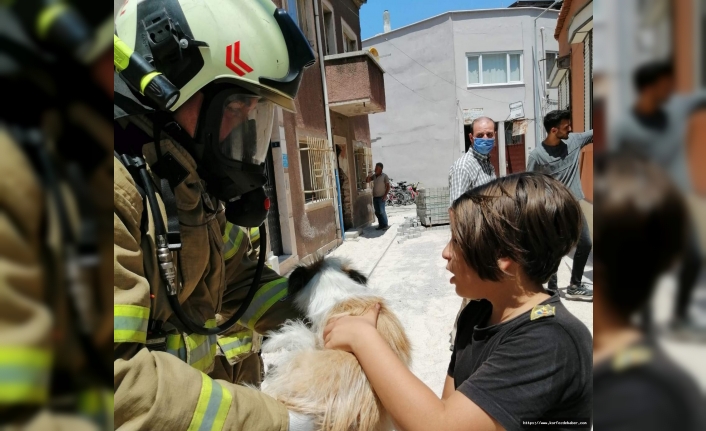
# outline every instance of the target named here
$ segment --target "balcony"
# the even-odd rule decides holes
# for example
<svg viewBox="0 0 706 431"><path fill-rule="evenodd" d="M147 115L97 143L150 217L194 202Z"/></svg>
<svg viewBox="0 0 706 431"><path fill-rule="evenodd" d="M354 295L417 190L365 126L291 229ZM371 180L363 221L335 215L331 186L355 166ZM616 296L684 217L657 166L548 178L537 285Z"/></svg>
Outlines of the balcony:
<svg viewBox="0 0 706 431"><path fill-rule="evenodd" d="M356 51L347 53L332 55L324 57L325 70L328 90L329 106L332 111L350 117L385 112L386 108L384 80L383 76L384 71L372 54L366 51Z"/></svg>

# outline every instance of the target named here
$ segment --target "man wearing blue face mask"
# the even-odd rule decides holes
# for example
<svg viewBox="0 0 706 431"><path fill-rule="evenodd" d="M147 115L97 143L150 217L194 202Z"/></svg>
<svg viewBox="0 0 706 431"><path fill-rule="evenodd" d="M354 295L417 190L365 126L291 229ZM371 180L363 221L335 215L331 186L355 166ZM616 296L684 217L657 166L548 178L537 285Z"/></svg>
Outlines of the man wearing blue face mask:
<svg viewBox="0 0 706 431"><path fill-rule="evenodd" d="M472 144L468 151L452 165L449 175L450 203L452 205L455 200L467 191L473 188L484 184L496 178L495 172L490 160L489 154L494 146L496 137L494 121L487 117L479 117L473 121L471 128L472 132L469 136Z"/></svg>
<svg viewBox="0 0 706 431"><path fill-rule="evenodd" d="M496 175L490 160L490 153L494 146L496 137L495 123L490 117L479 117L472 122L471 129L472 133L469 135L471 146L466 153L453 164L450 170L449 175L450 205L465 192L471 189L487 183L495 179ZM468 299L464 298L459 311L452 331L450 335L451 348L453 352L453 343L455 339L458 318L468 303Z"/></svg>
<svg viewBox="0 0 706 431"><path fill-rule="evenodd" d="M549 175L560 181L570 189L578 201L584 199L580 181L579 156L582 148L593 141L593 130L583 133L571 133L571 113L567 110L556 110L548 113L544 119L544 126L547 132L547 138L531 152L528 158L527 171L534 171ZM566 292L566 299L575 300L592 301L593 292L582 283L583 272L592 247L588 225L586 219L582 213L582 230L575 252L570 283ZM556 273L549 280L548 289L554 291L558 289Z"/></svg>

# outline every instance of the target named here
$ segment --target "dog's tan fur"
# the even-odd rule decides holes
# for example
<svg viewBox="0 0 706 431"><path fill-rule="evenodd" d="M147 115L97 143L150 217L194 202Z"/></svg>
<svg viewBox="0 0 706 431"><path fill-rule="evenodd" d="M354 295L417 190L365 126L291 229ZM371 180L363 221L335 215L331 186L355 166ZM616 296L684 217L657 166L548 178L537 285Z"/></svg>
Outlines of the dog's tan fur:
<svg viewBox="0 0 706 431"><path fill-rule="evenodd" d="M335 304L320 322L313 322L314 331L313 348L304 349L291 353L287 360L268 373L263 390L293 411L314 416L317 419L320 431L386 431L392 429L392 422L371 387L359 363L353 354L334 350L323 350L323 327L331 317L347 315L362 315L374 307L377 302L381 304L377 327L379 333L401 360L409 367L411 356L411 347L400 322L381 298L373 296L353 296ZM349 268L342 264L338 270L348 273Z"/></svg>

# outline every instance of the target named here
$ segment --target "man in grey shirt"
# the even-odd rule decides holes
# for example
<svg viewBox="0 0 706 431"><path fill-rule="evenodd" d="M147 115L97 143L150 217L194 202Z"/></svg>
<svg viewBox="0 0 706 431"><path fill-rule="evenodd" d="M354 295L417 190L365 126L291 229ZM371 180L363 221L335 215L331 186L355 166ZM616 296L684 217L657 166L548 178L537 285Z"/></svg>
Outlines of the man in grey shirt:
<svg viewBox="0 0 706 431"><path fill-rule="evenodd" d="M582 148L593 141L593 131L582 133L571 133L571 113L567 110L556 110L548 113L544 119L544 126L548 135L544 142L531 152L528 158L527 170L547 174L560 181L569 188L579 201L585 198L581 187L579 167L579 157ZM592 247L587 220L582 213L582 230L575 252L570 284L566 290L566 299L592 301L593 292L582 283L583 272ZM556 273L549 280L549 290L558 290Z"/></svg>
<svg viewBox="0 0 706 431"><path fill-rule="evenodd" d="M390 181L388 176L382 172L383 170L383 163L376 163L375 172L371 172L366 179L367 182L373 182L373 201L374 209L378 222L377 230L388 229L388 221L385 209L385 202L390 189Z"/></svg>
<svg viewBox="0 0 706 431"><path fill-rule="evenodd" d="M637 99L632 110L616 127L609 144L612 150L626 151L647 158L664 169L681 191L687 194L693 192L687 160L687 134L689 117L697 108L703 108L706 101L706 91L691 95L674 95L674 72L671 62L654 62L643 65L636 70L633 77L633 83L637 92ZM692 222L688 245L683 257L678 277L678 289L673 318L670 325L675 334L689 336L699 332L699 338L703 337L704 329L689 318L688 309L701 267L702 256L694 226Z"/></svg>

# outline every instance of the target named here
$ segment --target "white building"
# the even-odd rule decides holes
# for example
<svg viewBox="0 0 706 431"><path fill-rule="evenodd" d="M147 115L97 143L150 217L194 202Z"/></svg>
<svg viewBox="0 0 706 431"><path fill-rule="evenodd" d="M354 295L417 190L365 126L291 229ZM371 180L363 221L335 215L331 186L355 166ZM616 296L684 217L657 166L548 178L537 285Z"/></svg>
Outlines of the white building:
<svg viewBox="0 0 706 431"><path fill-rule="evenodd" d="M544 113L557 108L557 90L548 88L546 82L558 50L558 43L553 37L558 11L534 7L514 7L510 8L448 12L363 40L364 49L376 48L379 63L384 69L387 111L369 118L374 162L383 162L385 171L393 180L420 181L427 187L444 187L448 185L448 172L451 164L465 152L469 143L470 119L482 115L496 120L499 139L491 157L498 175L524 171L528 154L536 146L535 121L541 126L542 112L535 113L535 106L540 106ZM522 113L511 113L510 104L520 104Z"/></svg>

